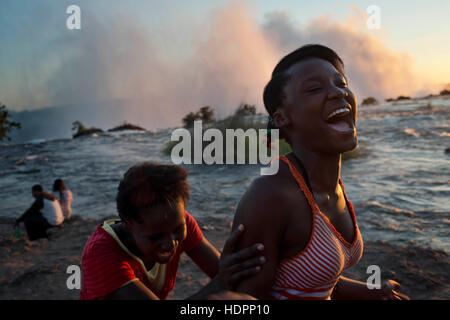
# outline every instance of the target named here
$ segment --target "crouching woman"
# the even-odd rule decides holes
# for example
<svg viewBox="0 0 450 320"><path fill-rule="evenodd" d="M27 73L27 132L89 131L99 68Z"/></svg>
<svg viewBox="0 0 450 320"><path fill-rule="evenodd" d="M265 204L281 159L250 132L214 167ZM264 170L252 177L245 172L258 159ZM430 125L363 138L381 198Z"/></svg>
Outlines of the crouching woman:
<svg viewBox="0 0 450 320"><path fill-rule="evenodd" d="M189 197L189 186L186 180L188 172L179 166L145 162L128 169L119 185L116 201L120 220L108 220L98 226L85 245L82 257L82 287L79 299L165 299L174 287L181 253L185 252L202 271L212 279L207 285L190 298L195 299L203 299L212 294L219 294L227 290L233 290L240 280L258 272L265 258L261 256L263 248L262 244L257 244L234 253L234 249L243 231L243 225L233 232L225 245L221 256L217 249L206 240L194 218L185 209L185 204ZM237 294L238 298L247 299L251 296Z"/></svg>

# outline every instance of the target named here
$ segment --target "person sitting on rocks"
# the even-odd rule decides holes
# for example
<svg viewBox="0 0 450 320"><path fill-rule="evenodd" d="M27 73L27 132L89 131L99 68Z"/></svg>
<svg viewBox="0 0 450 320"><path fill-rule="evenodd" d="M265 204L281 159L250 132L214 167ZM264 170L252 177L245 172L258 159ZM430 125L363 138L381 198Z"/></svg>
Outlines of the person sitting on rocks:
<svg viewBox="0 0 450 320"><path fill-rule="evenodd" d="M56 179L54 182L52 195L53 194L54 195L60 204L65 220L68 220L70 217L72 212L71 205L73 198L73 196L71 190L67 189L66 185L62 179Z"/></svg>
<svg viewBox="0 0 450 320"><path fill-rule="evenodd" d="M16 220L14 227L18 227L19 223L23 222L27 231L28 236L30 241L42 238L48 238L47 229L62 224L64 220L64 217L59 203L53 195L44 191L41 185L34 185L32 188L32 194L35 200L31 207Z"/></svg>

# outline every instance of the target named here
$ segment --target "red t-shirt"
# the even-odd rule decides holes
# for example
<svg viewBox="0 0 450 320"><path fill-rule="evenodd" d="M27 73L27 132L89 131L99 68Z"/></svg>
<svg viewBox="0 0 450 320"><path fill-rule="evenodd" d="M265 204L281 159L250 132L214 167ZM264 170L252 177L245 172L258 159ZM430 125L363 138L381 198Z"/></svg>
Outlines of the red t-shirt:
<svg viewBox="0 0 450 320"><path fill-rule="evenodd" d="M150 289L150 281L141 263L124 251L113 237L100 224L88 240L85 246L82 256L82 286L80 294L80 299L85 300L102 299L108 294L116 290L129 281L137 278ZM165 282L163 290L160 293L154 292L160 299L165 299L169 293L174 287L181 253L189 251L196 248L201 242L203 238L202 233L196 221L189 213L185 212L187 235L185 240L178 246L174 255L168 263Z"/></svg>

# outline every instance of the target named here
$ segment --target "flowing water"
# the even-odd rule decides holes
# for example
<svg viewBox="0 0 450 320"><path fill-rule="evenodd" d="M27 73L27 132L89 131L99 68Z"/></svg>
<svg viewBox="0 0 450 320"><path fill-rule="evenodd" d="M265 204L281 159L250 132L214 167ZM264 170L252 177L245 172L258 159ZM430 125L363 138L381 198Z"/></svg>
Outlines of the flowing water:
<svg viewBox="0 0 450 320"><path fill-rule="evenodd" d="M376 106L360 107L358 113L358 135L361 147L361 157L343 162L341 175L348 196L354 206L361 231L365 240L386 240L394 244L414 244L420 246L449 250L450 210L450 154L444 151L450 147L450 100L435 99L409 101L397 104L383 104ZM132 165L145 160L171 163L171 158L160 151L170 138L171 129L156 134L145 133L135 134L125 133L74 139L65 139L0 146L0 216L17 217L32 203L31 186L38 183L50 191L55 178L62 178L74 194L73 213L90 218L99 218L116 213L114 200L118 183L124 172ZM260 165L185 165L190 174L188 180L191 186L191 197L186 209L196 217L219 216L232 218L236 206L241 196L253 179L259 175Z"/></svg>

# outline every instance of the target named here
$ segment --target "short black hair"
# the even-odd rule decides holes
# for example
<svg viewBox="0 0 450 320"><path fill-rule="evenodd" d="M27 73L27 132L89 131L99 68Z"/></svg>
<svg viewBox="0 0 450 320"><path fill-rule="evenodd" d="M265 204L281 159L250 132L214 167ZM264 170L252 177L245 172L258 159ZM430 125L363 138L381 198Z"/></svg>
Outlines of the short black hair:
<svg viewBox="0 0 450 320"><path fill-rule="evenodd" d="M32 191L44 192L43 191L43 187L39 184L37 184L32 187Z"/></svg>
<svg viewBox="0 0 450 320"><path fill-rule="evenodd" d="M119 184L116 199L117 210L120 216L125 218L137 220L140 208L144 206L155 206L161 204L167 204L172 206L180 199L185 203L189 198L189 186L186 180L188 173L184 168L176 165L167 165L154 162L143 162L132 167L125 173ZM145 192L145 201L142 203L142 192Z"/></svg>
<svg viewBox="0 0 450 320"><path fill-rule="evenodd" d="M275 112L281 104L283 97L283 89L290 77L286 72L291 66L299 62L308 58L317 58L325 60L329 62L345 77L344 72L344 63L337 53L333 50L325 46L318 44L309 44L301 47L283 57L273 70L271 79L265 87L263 95L263 99L265 107L270 117L272 117ZM276 128L270 120L267 127L268 130ZM280 129L280 138L286 139L286 137Z"/></svg>

